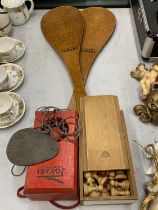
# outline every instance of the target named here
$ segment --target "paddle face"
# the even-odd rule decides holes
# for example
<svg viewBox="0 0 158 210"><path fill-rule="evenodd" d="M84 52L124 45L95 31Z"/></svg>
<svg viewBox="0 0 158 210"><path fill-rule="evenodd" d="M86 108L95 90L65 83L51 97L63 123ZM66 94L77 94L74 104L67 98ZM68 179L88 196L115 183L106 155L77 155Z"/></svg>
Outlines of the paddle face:
<svg viewBox="0 0 158 210"><path fill-rule="evenodd" d="M79 57L80 53L80 48L83 32L84 23L83 18L80 12L76 8L67 6L62 6L51 10L44 15L41 22L41 28L43 33L45 37L52 47L53 47L63 60L67 67L71 76L74 87L74 90L76 94L76 101L79 106L79 98L82 96L86 95L84 87L84 85L82 77L80 70L80 61Z"/></svg>
<svg viewBox="0 0 158 210"><path fill-rule="evenodd" d="M110 38L115 28L116 22L115 15L114 17L113 13L108 10L104 8L98 7L91 7L81 11L81 13L84 18L84 22L85 26L84 27L84 32L81 47L80 60L82 76L83 76L84 84L86 81L91 67L95 59L101 50ZM75 110L76 108L75 99L74 101L74 96L73 96L68 107L70 109Z"/></svg>
<svg viewBox="0 0 158 210"><path fill-rule="evenodd" d="M50 159L54 157L58 154L59 150L59 143L46 134L45 134L40 131L35 130L31 128L27 128L18 131L12 136L7 146L7 150L6 151L8 159L14 164L20 166L27 166L36 164Z"/></svg>
<svg viewBox="0 0 158 210"><path fill-rule="evenodd" d="M81 65L81 69L85 82L87 78L87 72L90 68L96 57L107 42L111 36L115 28L116 21L115 17L112 12L104 8L98 7L99 8L96 7L92 8L88 8L82 11L81 13L84 18L85 22L85 26L83 38L81 48L81 60L80 58Z"/></svg>
<svg viewBox="0 0 158 210"><path fill-rule="evenodd" d="M41 28L44 35L47 40L50 44L57 52L60 56L64 59L68 57L70 53L75 53L80 50L80 46L83 32L83 18L80 13L76 8L67 6L61 6L63 7L58 7L47 12L43 17L41 21ZM66 62L67 64L67 59Z"/></svg>

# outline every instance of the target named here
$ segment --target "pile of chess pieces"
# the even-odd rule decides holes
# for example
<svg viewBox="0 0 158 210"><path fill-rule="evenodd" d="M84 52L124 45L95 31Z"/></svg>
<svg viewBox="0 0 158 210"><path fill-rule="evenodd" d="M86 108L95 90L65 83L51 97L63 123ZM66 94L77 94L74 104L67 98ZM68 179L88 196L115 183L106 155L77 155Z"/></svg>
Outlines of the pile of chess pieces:
<svg viewBox="0 0 158 210"><path fill-rule="evenodd" d="M121 170L116 170L118 171L107 171L89 172L84 172L83 177L84 175L84 182L83 186L84 192L84 196L97 197L117 196L130 196L130 187L129 183L128 178L125 171Z"/></svg>

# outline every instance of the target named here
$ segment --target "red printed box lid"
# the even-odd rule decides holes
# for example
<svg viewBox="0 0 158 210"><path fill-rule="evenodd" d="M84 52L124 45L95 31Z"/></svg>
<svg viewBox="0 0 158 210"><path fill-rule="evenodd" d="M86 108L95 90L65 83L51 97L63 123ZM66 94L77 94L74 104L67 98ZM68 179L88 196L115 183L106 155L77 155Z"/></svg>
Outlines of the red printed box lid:
<svg viewBox="0 0 158 210"><path fill-rule="evenodd" d="M77 190L78 158L78 143L69 142L65 139L59 142L60 148L58 155L52 159L33 166L28 167L27 172L25 183L24 194L31 199L38 200L48 200L52 199L61 200L69 199L72 200L77 199ZM65 120L69 121L68 125L68 129L71 134L77 125L77 121L76 117L79 115L76 112L70 111L63 112L65 118L69 116L73 116L72 118L68 118ZM37 112L35 121L34 126L35 128L41 126L41 122L38 119L38 115L42 113Z"/></svg>

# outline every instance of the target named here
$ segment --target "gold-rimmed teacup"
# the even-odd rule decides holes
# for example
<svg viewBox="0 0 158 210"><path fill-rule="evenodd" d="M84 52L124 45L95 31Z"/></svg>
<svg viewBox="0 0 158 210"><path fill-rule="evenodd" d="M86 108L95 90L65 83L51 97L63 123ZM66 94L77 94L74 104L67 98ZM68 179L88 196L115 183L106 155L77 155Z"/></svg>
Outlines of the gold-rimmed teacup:
<svg viewBox="0 0 158 210"><path fill-rule="evenodd" d="M1 60L10 59L14 58L16 56L18 48L17 50L18 41L10 37L1 37L0 40L0 56Z"/></svg>
<svg viewBox="0 0 158 210"><path fill-rule="evenodd" d="M11 30L11 22L8 14L4 10L0 8L0 37L7 36L8 36L8 35Z"/></svg>
<svg viewBox="0 0 158 210"><path fill-rule="evenodd" d="M5 89L6 89L8 83L9 77L7 72L3 66L0 66L0 91L4 90Z"/></svg>
<svg viewBox="0 0 158 210"><path fill-rule="evenodd" d="M13 103L12 98L6 93L2 93L1 91L0 96L0 120L1 120L5 117L10 117L10 116L12 113L11 108L12 110Z"/></svg>

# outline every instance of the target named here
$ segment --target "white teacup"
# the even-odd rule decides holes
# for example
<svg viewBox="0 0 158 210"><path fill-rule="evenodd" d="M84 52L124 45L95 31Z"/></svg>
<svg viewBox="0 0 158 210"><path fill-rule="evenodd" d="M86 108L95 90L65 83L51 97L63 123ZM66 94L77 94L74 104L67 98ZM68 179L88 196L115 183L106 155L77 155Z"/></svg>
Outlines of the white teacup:
<svg viewBox="0 0 158 210"><path fill-rule="evenodd" d="M16 56L17 52L17 46L18 42L14 39L10 37L1 37L0 40L0 56L2 59L13 58Z"/></svg>
<svg viewBox="0 0 158 210"><path fill-rule="evenodd" d="M21 25L25 23L29 18L31 14L32 13L34 8L34 4L33 0L1 0L1 3L4 8L5 11L7 11L10 17L12 25ZM31 6L29 10L25 3L26 1L27 3L27 1L31 3Z"/></svg>
<svg viewBox="0 0 158 210"><path fill-rule="evenodd" d="M8 83L8 79L9 79L7 71L5 70L3 66L0 66L0 91L5 89L6 88Z"/></svg>
<svg viewBox="0 0 158 210"><path fill-rule="evenodd" d="M5 11L0 8L0 36L7 36L11 30L11 22L8 14L4 12Z"/></svg>
<svg viewBox="0 0 158 210"><path fill-rule="evenodd" d="M10 116L11 112L11 107L12 109L13 103L12 98L6 93L0 93L0 118L4 116Z"/></svg>

